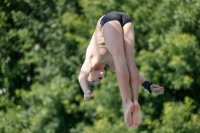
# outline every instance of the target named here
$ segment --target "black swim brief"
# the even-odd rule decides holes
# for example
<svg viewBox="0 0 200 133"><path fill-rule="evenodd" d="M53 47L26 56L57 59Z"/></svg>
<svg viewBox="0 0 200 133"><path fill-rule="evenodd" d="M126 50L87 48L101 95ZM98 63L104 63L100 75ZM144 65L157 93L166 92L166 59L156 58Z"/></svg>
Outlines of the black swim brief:
<svg viewBox="0 0 200 133"><path fill-rule="evenodd" d="M119 21L122 27L127 23L132 22L131 18L126 14L123 12L121 12L113 11L108 13L102 18L100 23L103 28L103 26L104 24L110 21L115 20Z"/></svg>

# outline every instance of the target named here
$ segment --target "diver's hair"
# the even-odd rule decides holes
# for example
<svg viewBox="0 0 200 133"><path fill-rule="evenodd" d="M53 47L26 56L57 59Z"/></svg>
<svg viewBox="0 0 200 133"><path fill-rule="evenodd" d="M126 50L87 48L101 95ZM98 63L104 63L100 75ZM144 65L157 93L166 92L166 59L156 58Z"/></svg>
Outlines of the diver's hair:
<svg viewBox="0 0 200 133"><path fill-rule="evenodd" d="M96 85L92 82L89 82L88 80L88 86L92 87Z"/></svg>

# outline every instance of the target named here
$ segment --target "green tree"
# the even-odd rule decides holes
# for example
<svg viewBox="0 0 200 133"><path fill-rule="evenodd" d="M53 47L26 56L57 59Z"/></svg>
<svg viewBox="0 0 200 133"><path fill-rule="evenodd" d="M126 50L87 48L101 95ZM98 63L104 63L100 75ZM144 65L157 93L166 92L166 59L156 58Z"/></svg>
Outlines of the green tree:
<svg viewBox="0 0 200 133"><path fill-rule="evenodd" d="M200 9L200 2L196 0L177 0L139 1L133 0L129 1L113 0L92 1L84 0L59 0L55 1L39 0L34 1L22 0L8 1L10 0L4 0L0 2L0 68L0 132L7 133L16 132L29 133L67 133L78 133L83 132L88 133L92 132L103 133L107 132L111 133L134 132L146 133L157 132L198 132L200 128L197 121L200 117L200 102L198 89L200 80L199 76L200 72L200 29L199 25ZM135 43L135 59L140 72L149 80L165 87L165 94L160 96L154 94L150 94L140 86L139 96L143 117L142 123L137 129L127 128L123 121L123 112L121 104L121 99L115 74L111 72L106 71L106 76L100 85L92 88L94 94L94 98L87 101L83 101L83 94L77 80L77 68L83 61L85 57L85 51L95 28L98 18L104 14L112 10L123 11L127 13L132 19L134 26L136 42Z"/></svg>

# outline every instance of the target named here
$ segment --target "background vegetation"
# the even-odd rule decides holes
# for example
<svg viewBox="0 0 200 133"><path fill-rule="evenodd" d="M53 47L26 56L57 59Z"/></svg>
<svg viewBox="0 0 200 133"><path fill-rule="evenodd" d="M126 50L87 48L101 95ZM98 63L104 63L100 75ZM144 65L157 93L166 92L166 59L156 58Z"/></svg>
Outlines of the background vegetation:
<svg viewBox="0 0 200 133"><path fill-rule="evenodd" d="M0 132L3 133L126 133L198 133L200 129L200 71L200 0L87 0L1 0L0 3ZM83 101L83 94L77 80L77 67L83 62L85 54L85 50L89 42L97 21L100 16L112 10L123 11L130 15L133 21L136 37L135 53L136 61L139 70L148 80L161 85L165 87L165 94L160 96L152 94L140 87L139 100L141 106L143 117L143 122L137 129L127 128L123 121L123 115L120 96L115 74L111 72L107 71L106 76L102 83L92 89L94 93L94 98L88 101Z"/></svg>

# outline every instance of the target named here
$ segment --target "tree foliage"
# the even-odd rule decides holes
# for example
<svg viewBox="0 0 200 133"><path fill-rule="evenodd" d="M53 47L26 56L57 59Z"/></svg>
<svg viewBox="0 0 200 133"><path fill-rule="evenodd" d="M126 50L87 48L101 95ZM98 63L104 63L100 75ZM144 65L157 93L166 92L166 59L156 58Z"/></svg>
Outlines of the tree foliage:
<svg viewBox="0 0 200 133"><path fill-rule="evenodd" d="M27 0L4 0L0 2L0 124L0 132L5 133L69 133L91 133L95 132L100 133L114 133L131 132L149 133L153 132L172 133L176 132L184 133L191 132L198 133L200 126L198 122L200 118L200 84L200 20L200 1L196 0L167 0L147 1L127 0L123 1L119 0L100 1L82 0L37 0L33 1ZM154 83L159 84L165 87L165 94L160 96L154 94L150 94L140 86L139 93L139 102L141 106L143 119L142 123L137 129L127 128L123 121L123 112L121 104L121 99L115 74L106 70L106 76L100 85L91 88L94 93L94 98L87 101L83 101L83 94L77 80L77 70L79 66L84 60L86 49L99 17L112 10L123 11L131 16L134 26L136 42L135 43L135 55L136 63L141 74Z"/></svg>

